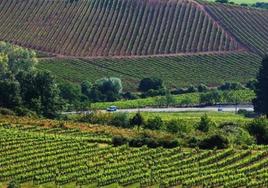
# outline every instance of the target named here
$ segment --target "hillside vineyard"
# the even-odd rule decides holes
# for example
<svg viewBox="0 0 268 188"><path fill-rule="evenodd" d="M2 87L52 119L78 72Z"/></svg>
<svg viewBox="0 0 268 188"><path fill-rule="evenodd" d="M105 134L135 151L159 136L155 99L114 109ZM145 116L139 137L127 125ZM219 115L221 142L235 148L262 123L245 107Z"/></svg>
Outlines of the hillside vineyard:
<svg viewBox="0 0 268 188"><path fill-rule="evenodd" d="M177 53L188 53L214 51L229 51L241 49L241 45L238 44L233 36L229 35L203 8L199 3L193 1L179 0L162 1L156 0L80 0L71 2L60 0L2 0L0 3L0 39L38 50L64 55L75 56L114 56L147 55Z"/></svg>

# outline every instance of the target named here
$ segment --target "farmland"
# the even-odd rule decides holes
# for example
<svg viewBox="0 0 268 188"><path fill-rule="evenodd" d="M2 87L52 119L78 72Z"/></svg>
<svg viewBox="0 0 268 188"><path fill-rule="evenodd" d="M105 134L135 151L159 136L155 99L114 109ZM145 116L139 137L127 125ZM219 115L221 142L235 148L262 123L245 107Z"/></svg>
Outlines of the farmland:
<svg viewBox="0 0 268 188"><path fill-rule="evenodd" d="M127 146L114 147L110 146L111 136L102 134L89 132L81 132L77 129L64 127L52 127L47 125L54 123L50 122L45 123L46 126L32 125L29 119L27 124L14 124L14 118L12 123L7 123L7 119L3 119L5 123L0 124L1 169L0 178L0 182L8 182L14 180L28 186L57 187L55 185L69 187L76 186L89 187L105 186L112 187L125 186L138 187L155 186L168 187L180 185L184 187L193 187L197 186L214 187L220 186L229 187L243 186L256 187L263 187L267 186L267 150L266 146L251 146L246 149L241 150L232 148L221 150L203 150L176 148L171 149L155 148L156 149L146 147L134 148ZM23 121L18 119L18 123Z"/></svg>
<svg viewBox="0 0 268 188"><path fill-rule="evenodd" d="M91 107L93 109L105 109L109 106L115 105L116 106L120 108L137 108L152 107L156 107L161 106L161 99L166 98L164 97L159 96L157 97L150 97L143 99L129 100L125 100L113 102L103 102L93 103ZM228 99L223 96L232 96L235 98L239 98L241 101L241 103L251 103L252 100L255 96L254 92L250 90L236 90L238 91L221 92L221 101L218 101L218 103L231 103L229 99ZM173 104L169 104L172 106L176 106L199 105L200 103L200 93L190 93L188 94L174 95L174 100L175 100ZM162 104L163 107L166 104Z"/></svg>
<svg viewBox="0 0 268 188"><path fill-rule="evenodd" d="M75 56L108 56L143 55L196 52L217 51L227 51L240 49L243 48L218 25L203 11L199 9L195 2L182 0L170 1L153 1L155 2L141 0L133 1L128 0L92 1L86 1L82 0L77 2L40 0L36 1L15 1L3 0L0 4L1 17L0 18L0 39L39 50L57 54ZM16 32L12 32L15 28Z"/></svg>
<svg viewBox="0 0 268 188"><path fill-rule="evenodd" d="M37 65L39 69L51 71L60 82L67 81L78 84L85 80L89 80L93 82L98 79L107 76L115 76L122 79L125 90L136 90L140 80L145 77L158 77L164 80L166 85L170 88L179 87L186 87L190 85L197 85L201 83L211 86L219 85L228 80L229 81L244 83L255 77L261 61L261 57L252 53L240 52L241 53L211 54L187 55L167 57L120 58L120 59L113 58L95 59L82 59L48 58L41 59L39 64Z"/></svg>
<svg viewBox="0 0 268 188"><path fill-rule="evenodd" d="M244 44L248 48L252 51L261 54L266 54L268 51L268 44L267 46L268 38L265 33L267 33L268 26L267 22L268 22L268 10L263 10L246 8L242 8L238 6L222 5L217 4L213 3L205 3L205 8L217 21L221 21L223 28L228 29L238 41Z"/></svg>

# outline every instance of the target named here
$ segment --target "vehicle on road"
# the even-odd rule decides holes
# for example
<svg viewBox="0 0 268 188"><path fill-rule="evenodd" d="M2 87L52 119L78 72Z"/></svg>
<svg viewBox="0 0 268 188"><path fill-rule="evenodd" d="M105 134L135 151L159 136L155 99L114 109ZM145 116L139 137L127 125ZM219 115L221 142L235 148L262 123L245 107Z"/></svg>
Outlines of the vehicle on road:
<svg viewBox="0 0 268 188"><path fill-rule="evenodd" d="M118 108L115 106L111 106L107 108L106 111L109 112L113 112L117 111Z"/></svg>

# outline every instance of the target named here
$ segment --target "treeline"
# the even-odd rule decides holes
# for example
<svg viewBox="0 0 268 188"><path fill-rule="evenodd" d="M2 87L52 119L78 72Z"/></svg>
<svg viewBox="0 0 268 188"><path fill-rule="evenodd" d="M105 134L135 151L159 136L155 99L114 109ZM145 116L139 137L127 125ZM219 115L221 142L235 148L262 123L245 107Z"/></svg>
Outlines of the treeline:
<svg viewBox="0 0 268 188"><path fill-rule="evenodd" d="M266 9L268 9L268 3L264 2L255 2L257 3L249 4L245 3L241 3L240 6L251 7ZM216 0L214 1L218 3L229 4L235 4L237 3L227 0Z"/></svg>
<svg viewBox="0 0 268 188"><path fill-rule="evenodd" d="M207 114L201 116L200 120L194 123L183 119L178 119L176 118L164 121L161 117L157 116L145 119L141 113L138 113L131 115L124 113L98 113L100 112L81 116L77 119L75 121L93 124L108 125L118 127L138 130L140 132L140 136L132 138L117 136L114 137L112 143L116 146L127 144L132 147L141 147L145 145L152 148L159 147L171 148L179 146L188 147L197 147L201 149L212 149L216 148L221 149L229 147L230 145L234 145L242 147L246 147L253 144L268 144L268 129L267 127L268 123L267 119L260 117L248 122L225 122L217 123L210 118ZM166 132L174 136L166 137L168 138L153 137L146 133L146 130L150 130L162 132ZM240 115L243 115L242 110Z"/></svg>

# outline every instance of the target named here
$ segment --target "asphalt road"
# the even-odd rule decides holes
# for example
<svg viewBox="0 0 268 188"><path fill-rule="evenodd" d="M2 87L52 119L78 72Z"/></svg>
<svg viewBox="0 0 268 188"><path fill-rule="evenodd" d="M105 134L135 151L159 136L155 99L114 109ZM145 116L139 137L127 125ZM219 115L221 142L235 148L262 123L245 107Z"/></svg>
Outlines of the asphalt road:
<svg viewBox="0 0 268 188"><path fill-rule="evenodd" d="M137 111L144 112L179 112L194 111L192 112L213 111L234 112L240 109L243 109L248 111L252 111L254 110L252 105L240 105L236 106L232 105L227 105L229 106L217 106L199 107L193 107L171 108L173 107L167 108L149 108L131 109L120 109L116 111L119 112L139 112Z"/></svg>
<svg viewBox="0 0 268 188"><path fill-rule="evenodd" d="M232 105L227 105L223 106L216 106L198 107L184 107L176 108L172 107L166 108L144 108L126 109L119 109L115 112L130 112L128 113L135 112L188 112L207 112L211 111L218 112L216 111L230 112L234 112L240 109L243 109L249 111L253 111L253 106L251 105L236 105L238 106ZM91 111L85 111L81 112L65 112L62 114L74 114L85 113L83 114L91 113ZM106 112L106 110L102 110L102 112Z"/></svg>

